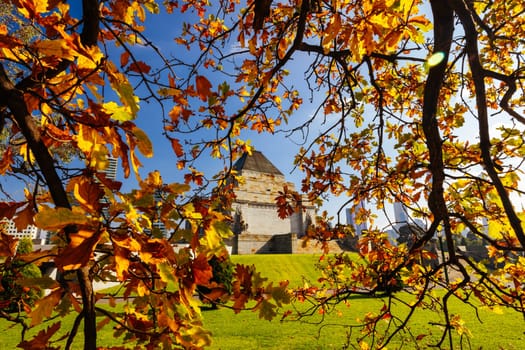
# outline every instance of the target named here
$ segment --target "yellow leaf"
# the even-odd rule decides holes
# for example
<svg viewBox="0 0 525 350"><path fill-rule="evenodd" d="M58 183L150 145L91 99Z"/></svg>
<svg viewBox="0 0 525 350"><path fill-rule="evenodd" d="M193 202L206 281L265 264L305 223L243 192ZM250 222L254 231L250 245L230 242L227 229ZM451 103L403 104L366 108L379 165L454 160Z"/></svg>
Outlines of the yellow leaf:
<svg viewBox="0 0 525 350"><path fill-rule="evenodd" d="M52 40L45 40L39 41L34 44L35 49L42 55L47 56L56 56L56 57L72 61L75 57L75 51L70 48L66 40L62 39L54 39Z"/></svg>
<svg viewBox="0 0 525 350"><path fill-rule="evenodd" d="M119 280L122 281L127 277L130 262L126 257L121 254L117 253L124 250L122 249L117 247L115 250L115 254L114 258L115 262L115 271Z"/></svg>
<svg viewBox="0 0 525 350"><path fill-rule="evenodd" d="M148 287L143 283L145 282L139 281L138 285L137 286L137 293L139 297L142 297L146 295L149 295L149 291Z"/></svg>
<svg viewBox="0 0 525 350"><path fill-rule="evenodd" d="M211 343L211 333L203 328L202 326L196 324L192 324L191 327L186 328L181 330L179 337L179 340L189 348L203 348L209 346Z"/></svg>
<svg viewBox="0 0 525 350"><path fill-rule="evenodd" d="M200 240L205 245L211 250L217 249L222 247L222 243L224 238L230 237L232 233L230 227L226 222L220 221L216 221L205 230L205 236Z"/></svg>
<svg viewBox="0 0 525 350"><path fill-rule="evenodd" d="M147 184L154 187L159 187L163 185L164 184L161 176L159 171L157 170L154 171L149 173L147 178L146 181Z"/></svg>
<svg viewBox="0 0 525 350"><path fill-rule="evenodd" d="M139 98L134 94L134 90L129 82L126 76L118 71L114 64L108 61L107 66L108 77L112 88L118 95L123 105L129 108L129 112L135 117L139 110L139 104L138 106Z"/></svg>
<svg viewBox="0 0 525 350"><path fill-rule="evenodd" d="M43 13L48 11L48 0L34 0L33 3L35 7L35 11L38 13Z"/></svg>
<svg viewBox="0 0 525 350"><path fill-rule="evenodd" d="M150 13L154 14L158 14L159 12L159 7L156 1L154 0L149 0L144 2L144 6Z"/></svg>
<svg viewBox="0 0 525 350"><path fill-rule="evenodd" d="M32 152L29 148L26 142L20 146L20 151L19 149L20 154L24 159L24 160L29 163L33 163L36 161Z"/></svg>
<svg viewBox="0 0 525 350"><path fill-rule="evenodd" d="M500 307L499 306L495 306L491 308L491 311L495 313L495 314L502 315L504 314L504 310Z"/></svg>
<svg viewBox="0 0 525 350"><path fill-rule="evenodd" d="M88 69L92 70L97 68L104 56L99 47L97 46L84 47L81 53L77 59L77 64L80 69Z"/></svg>
<svg viewBox="0 0 525 350"><path fill-rule="evenodd" d="M82 124L79 125L78 135L75 136L74 139L77 143L77 145L82 152L86 154L90 153L93 147L93 145L97 143L97 136L96 131L89 127Z"/></svg>
<svg viewBox="0 0 525 350"><path fill-rule="evenodd" d="M176 279L173 272L174 271L173 267L170 263L166 262L161 262L158 266L158 270L161 280L167 283L171 283L176 286Z"/></svg>
<svg viewBox="0 0 525 350"><path fill-rule="evenodd" d="M137 142L137 147L139 150L144 156L149 158L153 156L153 147L151 142L149 138L145 132L141 129L137 127L133 127L132 131L136 138Z"/></svg>
<svg viewBox="0 0 525 350"><path fill-rule="evenodd" d="M430 67L436 66L440 64L444 59L445 57L445 53L441 52L436 52L428 58L427 63Z"/></svg>
<svg viewBox="0 0 525 350"><path fill-rule="evenodd" d="M72 224L82 225L87 224L89 221L84 212L79 212L65 208L51 208L43 206L35 216L34 219L36 226L43 229L52 231L59 230L63 228L68 225L74 225Z"/></svg>
<svg viewBox="0 0 525 350"><path fill-rule="evenodd" d="M136 117L134 115L130 113L130 109L129 108L124 106L120 106L116 103L113 101L109 101L111 102L104 103L103 106L104 110L109 114L110 114L112 119L123 122L132 120Z"/></svg>

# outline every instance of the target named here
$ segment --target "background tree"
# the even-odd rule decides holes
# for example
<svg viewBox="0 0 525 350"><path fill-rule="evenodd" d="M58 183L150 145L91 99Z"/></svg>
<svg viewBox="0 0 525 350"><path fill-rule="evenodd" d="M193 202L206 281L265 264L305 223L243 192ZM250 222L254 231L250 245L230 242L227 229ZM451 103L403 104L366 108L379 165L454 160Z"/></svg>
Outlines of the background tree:
<svg viewBox="0 0 525 350"><path fill-rule="evenodd" d="M41 270L33 263L28 263L19 259L18 256L32 252L32 242L28 239L23 239L18 242L16 250L16 254L12 260L4 261L2 268L1 282L2 290L0 293L0 303L2 306L2 310L12 313L16 312L19 313L34 305L35 301L43 296L43 291L38 289L26 287L26 285L31 283L31 279L36 279L42 277Z"/></svg>

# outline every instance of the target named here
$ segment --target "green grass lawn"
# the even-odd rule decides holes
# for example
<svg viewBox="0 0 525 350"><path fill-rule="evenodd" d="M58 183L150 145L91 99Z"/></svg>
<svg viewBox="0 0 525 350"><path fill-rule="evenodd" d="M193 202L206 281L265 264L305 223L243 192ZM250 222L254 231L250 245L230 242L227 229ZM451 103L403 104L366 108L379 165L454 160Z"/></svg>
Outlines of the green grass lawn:
<svg viewBox="0 0 525 350"><path fill-rule="evenodd" d="M381 307L382 303L381 299L370 299L357 298L350 300L349 306L341 306L337 311L325 316L324 323L319 323L322 316L316 315L301 321L281 321L277 319L270 321L258 319L256 314L249 311L244 311L236 315L229 309L212 310L203 312L206 327L213 332L213 343L211 349L234 350L249 349L341 349L347 343L348 324L356 324L356 318L361 317L367 312ZM457 303L453 312L461 313L466 320L466 324L472 333L472 338L463 338L463 349L499 349L516 350L525 348L524 321L519 315L510 313L498 314L485 310L480 311L479 316L483 323L478 321L473 310ZM414 316L410 329L414 335L426 335L416 343L421 348L428 348L437 342L442 333L442 328L429 324L440 321L435 314L428 311L419 311ZM387 349L415 349L414 338L403 332L391 342ZM356 337L360 336L359 331L354 329L350 345L357 346ZM460 336L454 336L455 348L460 349ZM441 348L447 348L449 343L445 343Z"/></svg>
<svg viewBox="0 0 525 350"><path fill-rule="evenodd" d="M212 349L232 350L239 349L341 349L347 341L348 325L355 324L356 318L361 318L369 311L379 310L384 303L380 298L352 298L346 306L342 304L337 310L325 316L322 324L320 314L298 321L288 321L280 322L279 318L269 321L258 319L256 313L244 311L236 315L229 309L210 310L203 313L206 327L213 332L213 340ZM479 313L461 303L455 302L451 313L461 314L473 336L469 338L464 337L463 348L482 349L525 349L525 322L520 315L506 310L501 314L484 309L478 309ZM234 263L254 264L263 276L270 276L272 280L289 279L291 287L302 285L303 281L315 282L319 275L314 266L320 255L247 255L231 257ZM422 334L426 335L417 343L422 349L437 342L442 333L441 327L429 324L440 322L437 315L429 311L417 311L410 326L412 333L416 336ZM405 332L397 337L387 349L416 349L413 339ZM359 335L357 330L353 330L351 345L356 346L356 339ZM397 309L403 314L407 311L406 307L400 305ZM460 349L460 336L454 338L454 342ZM406 294L406 299L410 300L411 296Z"/></svg>
<svg viewBox="0 0 525 350"><path fill-rule="evenodd" d="M211 349L233 350L238 349L284 349L288 350L303 349L342 349L347 339L348 325L355 324L356 318L361 317L367 312L377 310L384 302L378 298L352 298L347 306L342 305L335 311L325 316L324 322L320 324L321 316L317 314L301 321L288 321L280 322L280 316L271 321L258 319L258 314L247 310L235 315L231 309L203 310L204 324L213 334L213 343ZM481 309L479 314L482 324L478 321L473 310L462 304L458 303L453 305L452 313L461 313L473 335L469 342L472 349L504 349L515 350L525 348L524 321L519 315L508 312L500 314ZM314 265L319 260L319 255L247 255L232 257L233 263L254 264L259 272L271 280L278 281L288 279L291 287L300 286L306 281L311 284L318 278ZM422 348L428 348L428 344L435 343L442 330L437 326L433 326L429 322L440 322L437 316L429 311L416 312L410 326L413 335L426 334L417 344ZM15 349L20 339L19 335L20 329L12 328L5 320L0 320L0 349ZM122 345L122 338L114 339L112 326L108 325L97 333L99 346L115 346ZM404 332L387 349L416 349L413 340ZM72 314L63 319L63 333L71 328L74 318ZM359 334L355 329L352 334L352 346L356 345L355 339ZM74 344L73 349L81 348L80 339ZM50 326L55 321L51 321L43 326ZM402 306L397 306L401 312L405 312ZM406 295L406 300L410 299L411 295ZM466 342L463 348L469 349ZM305 305L298 304L299 309ZM29 333L35 335L36 330ZM456 343L459 349L458 337Z"/></svg>

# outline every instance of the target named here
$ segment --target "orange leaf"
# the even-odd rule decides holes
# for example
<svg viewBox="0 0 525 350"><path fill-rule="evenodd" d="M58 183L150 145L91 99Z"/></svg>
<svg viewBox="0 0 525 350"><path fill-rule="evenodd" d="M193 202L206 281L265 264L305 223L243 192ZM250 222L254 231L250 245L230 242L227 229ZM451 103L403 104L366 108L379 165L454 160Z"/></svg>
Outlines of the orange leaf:
<svg viewBox="0 0 525 350"><path fill-rule="evenodd" d="M0 202L0 218L6 218L11 219L16 214L16 210L26 204L25 202Z"/></svg>
<svg viewBox="0 0 525 350"><path fill-rule="evenodd" d="M92 179L84 176L80 176L72 179L68 185L67 190L73 192L75 198L83 209L91 213L100 211L101 206L100 200L104 194L99 184L95 183Z"/></svg>
<svg viewBox="0 0 525 350"><path fill-rule="evenodd" d="M128 275L128 270L131 263L127 257L131 254L129 250L116 245L114 248L114 252L115 270L117 274L118 279L122 281L126 279Z"/></svg>
<svg viewBox="0 0 525 350"><path fill-rule="evenodd" d="M141 154L149 158L153 156L153 146L147 134L141 129L136 126L132 128L132 131L135 137L136 141L136 145Z"/></svg>
<svg viewBox="0 0 525 350"><path fill-rule="evenodd" d="M23 44L19 39L13 36L10 36L9 33L8 29L6 25L2 24L1 26L0 24L0 48L13 48L17 46L22 46Z"/></svg>
<svg viewBox="0 0 525 350"><path fill-rule="evenodd" d="M18 231L21 231L25 229L30 225L34 224L33 218L35 214L32 207L31 206L27 206L21 211L17 214L16 218L13 219L13 220Z"/></svg>
<svg viewBox="0 0 525 350"><path fill-rule="evenodd" d="M69 130L67 128L63 130L50 123L49 123L45 125L46 133L52 137L53 138L62 141L69 141L73 138L70 134Z"/></svg>
<svg viewBox="0 0 525 350"><path fill-rule="evenodd" d="M173 124L176 126L178 125L180 116L184 121L188 121L189 117L193 114L192 110L185 108L181 105L177 104L170 110L169 115Z"/></svg>
<svg viewBox="0 0 525 350"><path fill-rule="evenodd" d="M209 265L207 257L203 254L199 254L195 260L194 258L192 265L192 269L194 277L194 282L198 285L207 285L213 276L212 267Z"/></svg>
<svg viewBox="0 0 525 350"><path fill-rule="evenodd" d="M279 41L278 48L278 55L279 59L283 59L286 53L288 47L288 43L286 39L287 38L283 38Z"/></svg>
<svg viewBox="0 0 525 350"><path fill-rule="evenodd" d="M27 350L42 349L52 349L48 345L50 338L60 329L61 323L60 321L55 323L51 326L46 329L41 330L33 339L29 341L25 340L20 343L17 347Z"/></svg>
<svg viewBox="0 0 525 350"><path fill-rule="evenodd" d="M18 241L19 240L10 235L0 231L0 256L4 257L8 256L12 256L16 253L16 249Z"/></svg>
<svg viewBox="0 0 525 350"><path fill-rule="evenodd" d="M423 338L427 336L427 334L419 334L416 338L417 341L419 341L423 339Z"/></svg>
<svg viewBox="0 0 525 350"><path fill-rule="evenodd" d="M55 263L61 270L74 270L86 265L92 257L95 248L100 238L100 232L94 232L87 230L79 230L78 233L70 235L71 240L68 246L61 251L63 252L55 258Z"/></svg>
<svg viewBox="0 0 525 350"><path fill-rule="evenodd" d="M5 150L1 160L0 161L0 175L4 175L7 171L11 170L11 165L13 162L13 156L11 147L7 147L7 149Z"/></svg>
<svg viewBox="0 0 525 350"><path fill-rule="evenodd" d="M130 55L128 51L126 51L122 53L120 57L120 66L123 67L127 65L129 60Z"/></svg>
<svg viewBox="0 0 525 350"><path fill-rule="evenodd" d="M61 299L62 290L58 289L41 299L37 300L33 309L28 315L31 319L31 326L34 326L40 324L44 318L50 317L53 311L54 307L58 304Z"/></svg>
<svg viewBox="0 0 525 350"><path fill-rule="evenodd" d="M184 152L182 147L178 139L173 139L169 140L171 141L172 148L174 151L177 157L182 157L184 154Z"/></svg>
<svg viewBox="0 0 525 350"><path fill-rule="evenodd" d="M208 79L203 76L197 76L196 79L196 86L197 92L201 100L205 102L211 94L211 88L212 86Z"/></svg>

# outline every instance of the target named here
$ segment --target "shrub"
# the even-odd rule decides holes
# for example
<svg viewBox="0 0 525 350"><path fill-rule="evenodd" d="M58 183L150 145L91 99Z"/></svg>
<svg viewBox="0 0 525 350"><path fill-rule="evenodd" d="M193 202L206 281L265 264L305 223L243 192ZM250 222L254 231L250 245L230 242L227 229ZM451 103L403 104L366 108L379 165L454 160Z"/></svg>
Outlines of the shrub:
<svg viewBox="0 0 525 350"><path fill-rule="evenodd" d="M208 262L212 269L213 276L212 277L209 284L205 286L201 285L197 287L201 300L206 303L210 303L214 309L216 305L220 300L220 298L217 299L212 296L213 289L217 288L221 290L221 295L229 295L232 291L232 283L234 271L232 262L227 254L223 256L213 256Z"/></svg>
<svg viewBox="0 0 525 350"><path fill-rule="evenodd" d="M42 297L42 291L38 289L26 287L20 284L20 280L26 278L38 278L42 276L39 268L35 264L26 262L20 259L20 255L26 254L32 251L32 243L30 239L21 239L18 243L16 255L10 260L4 261L1 265L1 279L0 304L5 311L10 312L19 312L23 310L25 305L32 306L36 300Z"/></svg>

